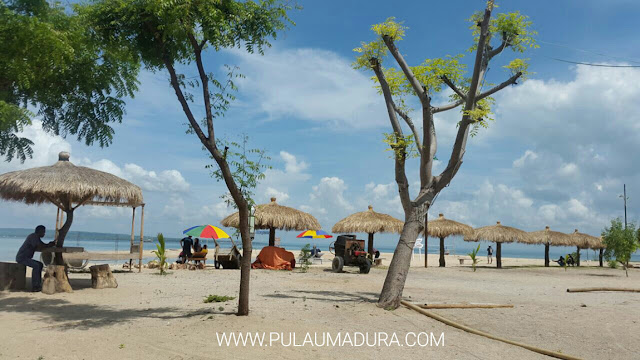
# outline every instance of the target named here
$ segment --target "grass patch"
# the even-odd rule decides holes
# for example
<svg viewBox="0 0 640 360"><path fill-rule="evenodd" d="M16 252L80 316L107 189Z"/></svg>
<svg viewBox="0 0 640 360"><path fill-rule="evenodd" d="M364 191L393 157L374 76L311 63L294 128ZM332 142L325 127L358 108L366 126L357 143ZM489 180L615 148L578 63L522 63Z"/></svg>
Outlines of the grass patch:
<svg viewBox="0 0 640 360"><path fill-rule="evenodd" d="M226 302L235 299L235 297L226 296L212 295L208 295L204 300L203 302L206 303L211 303L215 302L217 303L222 302Z"/></svg>

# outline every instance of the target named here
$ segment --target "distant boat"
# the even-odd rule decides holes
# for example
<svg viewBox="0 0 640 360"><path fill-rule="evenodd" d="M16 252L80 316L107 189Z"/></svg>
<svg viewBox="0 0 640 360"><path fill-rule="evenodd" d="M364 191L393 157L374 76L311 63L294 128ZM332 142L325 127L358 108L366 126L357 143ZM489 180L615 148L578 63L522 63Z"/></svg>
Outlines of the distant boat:
<svg viewBox="0 0 640 360"><path fill-rule="evenodd" d="M147 239L143 239L143 242L148 243L146 242L151 243L154 241L152 238L145 238Z"/></svg>

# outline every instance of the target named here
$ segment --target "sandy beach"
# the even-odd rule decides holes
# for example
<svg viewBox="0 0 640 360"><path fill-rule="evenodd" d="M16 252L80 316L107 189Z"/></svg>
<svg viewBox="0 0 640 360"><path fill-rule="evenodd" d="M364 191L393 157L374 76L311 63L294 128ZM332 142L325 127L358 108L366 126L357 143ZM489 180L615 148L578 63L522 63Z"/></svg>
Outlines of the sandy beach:
<svg viewBox="0 0 640 360"><path fill-rule="evenodd" d="M117 270L114 274L119 284L117 289L91 289L90 273L70 273L70 281L75 292L52 295L26 292L0 292L0 359L252 359L300 358L331 359L345 357L359 359L381 358L486 359L506 358L535 359L546 357L524 349L457 330L404 307L391 312L377 308L375 303L386 274L386 266L374 268L366 275L358 274L357 268L345 268L346 272L337 274L329 271L330 261L325 261L323 265L312 265L308 272L253 270L251 282L251 312L249 317L235 317L236 301L206 304L202 301L208 294L237 296L240 272L235 270L172 270L167 276L159 276L155 270L143 269L142 273ZM437 268L437 254L428 258L433 267L425 269L416 257L404 291L405 299L417 304L464 303L514 304L514 308L430 310L449 319L498 336L586 359L633 359L640 351L640 296L636 293L567 293L566 288L596 286L637 287L640 270L631 268L628 278L619 270L589 266L568 269L536 267L542 260L504 258L504 269L496 269L481 263L475 274L469 265L460 265L455 256L448 256L448 268ZM396 334L401 343L377 346L301 346L306 333L340 333ZM217 339L223 332L232 333L281 333L285 341L266 346L219 345ZM434 333L437 339L444 333L444 341L430 346L410 346L406 341L408 334ZM291 344L290 333L294 333L296 338ZM383 254L382 258L391 259L391 254Z"/></svg>

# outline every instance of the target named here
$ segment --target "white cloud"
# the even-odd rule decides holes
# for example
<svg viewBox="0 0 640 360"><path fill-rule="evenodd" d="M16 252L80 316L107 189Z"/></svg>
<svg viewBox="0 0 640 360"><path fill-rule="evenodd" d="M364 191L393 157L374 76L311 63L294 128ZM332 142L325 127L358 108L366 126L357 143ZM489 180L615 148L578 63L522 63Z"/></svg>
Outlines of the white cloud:
<svg viewBox="0 0 640 360"><path fill-rule="evenodd" d="M353 211L354 209L353 205L345 197L345 192L348 188L343 179L336 177L323 177L318 184L313 186L310 194L309 195L309 201L312 208L329 208L333 213L342 214Z"/></svg>
<svg viewBox="0 0 640 360"><path fill-rule="evenodd" d="M42 122L38 120L34 120L31 125L25 127L22 132L15 134L20 137L25 137L31 140L35 144L32 146L33 152L33 157L27 160L23 163L16 159L9 163L0 160L0 173L2 173L30 168L51 165L58 161L58 153L64 151L71 152L71 144L61 137L46 133L42 128Z"/></svg>
<svg viewBox="0 0 640 360"><path fill-rule="evenodd" d="M370 128L388 124L383 98L375 90L369 75L351 68L352 59L345 58L332 51L317 49L283 49L273 48L266 51L264 56L249 54L240 50L228 51L238 58L239 66L246 77L238 82L243 95L258 103L256 107L273 118L291 117L349 128ZM277 91L274 91L273 84L278 84Z"/></svg>
<svg viewBox="0 0 640 360"><path fill-rule="evenodd" d="M287 193L279 191L271 187L267 187L267 188L264 193L265 196L271 198L273 197L277 199L277 202L281 203L285 203L289 198L289 196Z"/></svg>
<svg viewBox="0 0 640 360"><path fill-rule="evenodd" d="M269 201L270 197L275 196L279 202L284 202L288 199L291 192L298 188L311 178L311 175L304 171L309 168L309 164L301 160L296 156L286 151L279 151L280 159L284 164L284 170L276 168L268 169L264 172L266 178L259 182L256 191L257 197L256 202L265 202Z"/></svg>
<svg viewBox="0 0 640 360"><path fill-rule="evenodd" d="M285 151L280 151L280 156L285 162L285 171L288 173L300 173L304 170L308 168L308 164L303 161L298 161L295 156Z"/></svg>

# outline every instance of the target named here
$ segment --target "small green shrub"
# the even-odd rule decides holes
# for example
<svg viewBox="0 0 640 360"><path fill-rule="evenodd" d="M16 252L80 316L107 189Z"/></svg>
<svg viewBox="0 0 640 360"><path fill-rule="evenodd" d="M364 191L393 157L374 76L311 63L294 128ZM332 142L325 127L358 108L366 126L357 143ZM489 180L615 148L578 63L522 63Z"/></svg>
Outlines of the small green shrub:
<svg viewBox="0 0 640 360"><path fill-rule="evenodd" d="M156 243L157 249L152 252L157 256L159 263L159 268L161 276L166 274L165 268L166 270L166 259L167 259L165 251L165 241L162 233L159 233L157 237L158 241L158 245Z"/></svg>
<svg viewBox="0 0 640 360"><path fill-rule="evenodd" d="M609 267L613 269L617 269L618 268L618 264L616 260L612 259L613 260L609 260L607 261L608 267Z"/></svg>
<svg viewBox="0 0 640 360"><path fill-rule="evenodd" d="M480 244L478 244L478 247L470 253L468 254L470 257L472 261L472 265L474 273L476 270L476 266L478 262L478 260L477 255L480 249Z"/></svg>
<svg viewBox="0 0 640 360"><path fill-rule="evenodd" d="M309 270L309 265L311 265L311 261L309 260L311 257L311 246L308 242L301 250L300 255L301 260L302 258L301 268L301 272L305 273Z"/></svg>
<svg viewBox="0 0 640 360"><path fill-rule="evenodd" d="M211 303L215 302L217 303L222 302L226 302L235 299L235 297L228 296L210 295L206 297L203 302L206 303Z"/></svg>

